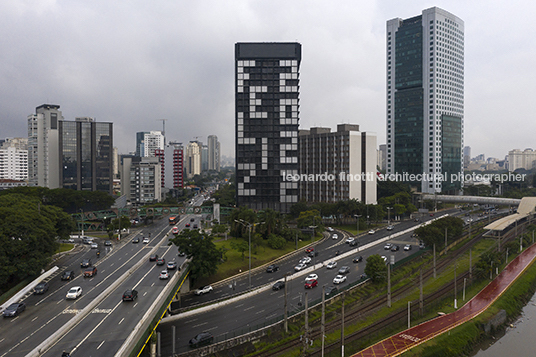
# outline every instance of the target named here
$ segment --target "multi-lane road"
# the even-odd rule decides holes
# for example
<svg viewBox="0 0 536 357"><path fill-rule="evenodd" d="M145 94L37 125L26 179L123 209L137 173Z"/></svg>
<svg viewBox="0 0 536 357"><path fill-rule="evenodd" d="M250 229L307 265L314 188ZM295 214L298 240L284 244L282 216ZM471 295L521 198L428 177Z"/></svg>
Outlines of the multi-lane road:
<svg viewBox="0 0 536 357"><path fill-rule="evenodd" d="M350 247L345 241L348 236L336 231L339 239L333 239L332 235L315 246L315 250L319 253L309 265L324 263L337 260L337 268L329 269L324 265L311 272L318 275L318 286L311 289L304 289L304 276L293 278L296 273L294 269L300 259L306 255L303 249L277 263L281 269L274 273L268 273L263 269L253 270L251 276L252 289L267 285L271 286L275 281L284 279L285 273L290 275L287 281L287 302L289 311L296 310L305 303L305 292L309 301L321 299L322 286L338 286L332 282L341 266L348 266L350 270L344 283L338 285L339 289L358 280L364 272L367 257L374 254L389 256L394 255L396 262L419 250L417 238L411 236L413 228L424 222L458 210L439 212L432 217L429 215L423 216L420 222L407 221L396 224L391 232L383 229L373 234L364 234L359 237L359 246ZM162 355L172 355L172 326L176 327L176 353L189 351L188 341L200 332L208 331L215 336L215 342L248 332L281 318L284 313L284 290L265 289L264 291L242 298L236 298L222 307L214 309L203 309L198 313L179 314L170 318L165 318L157 329L161 334ZM249 288L249 274L244 274L236 279L236 287L232 288L234 281L228 281L224 284L215 284L212 292L202 296L196 296L192 293L182 296L182 306L190 306L232 296ZM394 252L384 249L384 244L378 244L357 253L357 248L391 237L388 242L399 245L400 250ZM363 261L359 263L352 263L353 258L359 255L363 256ZM403 251L404 244L412 244L412 251ZM396 234L408 230L408 232L401 235ZM344 254L350 252L356 253Z"/></svg>
<svg viewBox="0 0 536 357"><path fill-rule="evenodd" d="M168 235L171 229L167 219L161 219L117 242L107 248L99 241L100 256L88 245L77 244L75 250L56 263L60 268L49 280L49 289L44 295L29 295L22 299L27 309L15 318L5 318L0 320L0 357L25 356L59 330L86 307L96 299L100 300L91 311L46 351L42 351L42 356L60 356L63 351L71 351L73 356L113 356L151 305L177 270L170 270L170 279L166 280L159 279L160 272L166 268L149 261L148 256L153 252L166 259L166 263L174 260L180 268L186 257L179 257L176 246L168 246ZM85 258L90 258L97 269L96 276L84 279L80 263ZM135 288L139 294L138 299L132 302L122 302L122 295L125 290ZM82 294L77 300L66 300L66 293L72 286L81 286ZM74 270L77 275L73 281L61 281L60 276L64 270ZM120 278L121 282L110 294L104 296L103 292ZM142 238L151 236L149 243L143 245ZM184 216L180 224L190 220L190 216ZM134 237L140 238L140 243L131 243ZM200 216L193 216L197 222ZM141 261L138 268L133 267Z"/></svg>

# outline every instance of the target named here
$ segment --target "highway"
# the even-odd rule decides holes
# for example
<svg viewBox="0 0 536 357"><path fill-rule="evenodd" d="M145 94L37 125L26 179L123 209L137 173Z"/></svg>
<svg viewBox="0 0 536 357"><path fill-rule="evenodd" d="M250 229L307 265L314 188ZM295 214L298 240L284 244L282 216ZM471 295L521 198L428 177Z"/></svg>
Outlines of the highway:
<svg viewBox="0 0 536 357"><path fill-rule="evenodd" d="M211 332L215 337L215 342L246 333L257 328L261 325L276 321L284 315L284 289L277 291L269 289L246 298L237 299L233 302L222 307L181 318L181 314L163 320L157 329L161 334L162 355L172 355L172 338L171 327L176 326L176 353L189 351L188 341L198 333L206 331ZM309 302L320 299L323 285L334 286L333 279L337 274L340 267L344 265L350 267L346 282L340 284L339 289L358 280L363 273L367 256L377 254L388 256L394 255L396 262L419 250L417 238L411 238L411 231L388 241L400 246L400 251L394 252L384 249L384 244L380 244L338 260L336 269L327 269L325 266L314 271L318 276L318 286L311 289L304 289L305 276L287 281L288 303L288 310L293 311L305 303L305 292ZM279 262L280 270L274 273L268 273L263 269L257 269L252 272L252 287L256 288L283 279L286 273L295 274L294 267L305 254L303 248L300 252ZM185 295L182 299L183 306L191 306L196 304L230 296L240 291L248 290L248 274L236 278L237 283L234 291L228 284L215 284L212 292L203 296L196 296L192 293ZM341 254L351 251L356 251L356 247L350 247L345 241L346 237L340 232L335 232L340 237L336 240L331 237L314 246L319 253L315 263L325 262L341 257L335 255L338 250ZM412 228L423 222L458 210L436 213L434 217L422 217L421 222L406 221L395 225L392 231L381 230L372 235L364 234L359 237L360 246ZM353 264L352 259L358 255L363 256L363 262ZM404 252L403 248L406 243L412 244L412 250Z"/></svg>
<svg viewBox="0 0 536 357"><path fill-rule="evenodd" d="M28 295L22 299L27 309L15 318L4 318L0 320L0 357L25 356L57 331L79 312L100 296L103 291L141 260L145 261L140 268L132 272L120 286L106 297L83 319L46 352L43 356L60 356L63 351L73 351L72 356L109 356L115 353L169 280L159 280L159 274L163 267L148 261L148 255L153 248L161 243L156 253L168 261L175 260L180 267L186 257L179 257L176 246L169 246L166 236L172 228L165 217L117 242L113 242L111 247L105 247L103 241L99 241L100 258L96 254L96 249L90 249L89 245L77 244L74 250L55 263L61 268L49 278L49 290L42 295ZM95 277L84 279L80 265L83 258L91 258L98 271ZM123 291L134 287L140 294L135 302L122 302ZM82 294L77 300L66 300L65 295L72 286L81 286ZM61 281L60 277L64 270L74 270L76 275L74 281ZM183 226L186 221L190 221L190 216L184 216L179 224ZM150 237L150 242L144 245L141 241L144 236ZM140 243L131 243L134 237L140 238ZM178 272L171 270L170 277ZM197 200L193 205L200 204L201 200ZM200 216L194 216L197 222Z"/></svg>

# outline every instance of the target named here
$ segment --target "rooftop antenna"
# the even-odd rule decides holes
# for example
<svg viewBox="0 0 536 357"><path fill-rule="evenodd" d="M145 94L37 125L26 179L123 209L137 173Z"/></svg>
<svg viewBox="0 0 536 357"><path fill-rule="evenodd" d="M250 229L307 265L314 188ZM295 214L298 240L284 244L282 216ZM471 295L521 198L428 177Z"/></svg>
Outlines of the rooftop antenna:
<svg viewBox="0 0 536 357"><path fill-rule="evenodd" d="M163 122L163 127L162 134L164 137L164 147L166 143L165 132L165 122L169 119L156 119Z"/></svg>

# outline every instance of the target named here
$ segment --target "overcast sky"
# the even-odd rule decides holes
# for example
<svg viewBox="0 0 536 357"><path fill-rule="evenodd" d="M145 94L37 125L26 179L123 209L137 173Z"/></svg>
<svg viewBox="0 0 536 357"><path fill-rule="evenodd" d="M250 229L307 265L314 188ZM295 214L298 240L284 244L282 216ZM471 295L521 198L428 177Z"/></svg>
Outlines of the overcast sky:
<svg viewBox="0 0 536 357"><path fill-rule="evenodd" d="M167 0L148 1L92 0L1 0L0 7L0 137L27 137L27 116L35 112L35 107L45 103L60 105L66 121L82 115L93 117L99 122L114 122L114 144L122 154L135 150L135 133L139 131L162 130L162 119L166 119L166 139L186 143L197 138L206 143L208 135L216 134L221 142L223 155L234 156L234 43L239 42L301 42L302 48L300 110L300 127L327 126L334 129L338 123L358 123L362 131L378 133L378 144L385 143L385 21L398 17L405 19L421 14L423 9L437 6L454 14L465 21L465 144L472 147L472 157L480 153L503 159L510 149L535 147L536 122L534 113L536 73L536 27L534 23L536 3L532 1L464 0L457 1L381 0L316 1L312 0L203 1Z"/></svg>

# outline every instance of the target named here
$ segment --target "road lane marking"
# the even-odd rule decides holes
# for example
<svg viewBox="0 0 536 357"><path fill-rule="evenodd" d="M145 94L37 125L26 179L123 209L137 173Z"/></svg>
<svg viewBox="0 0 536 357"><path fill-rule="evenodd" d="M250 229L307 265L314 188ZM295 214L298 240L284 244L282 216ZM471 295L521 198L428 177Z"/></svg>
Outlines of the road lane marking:
<svg viewBox="0 0 536 357"><path fill-rule="evenodd" d="M197 325L195 325L191 327L196 328L207 324L207 322L202 323Z"/></svg>
<svg viewBox="0 0 536 357"><path fill-rule="evenodd" d="M142 295L144 296L148 293L146 292Z"/></svg>
<svg viewBox="0 0 536 357"><path fill-rule="evenodd" d="M243 310L243 311L247 311L251 309L255 308L255 306L250 306L252 307L249 307Z"/></svg>
<svg viewBox="0 0 536 357"><path fill-rule="evenodd" d="M103 340L99 345L97 348L97 350L101 348L100 347L104 344L105 340Z"/></svg>
<svg viewBox="0 0 536 357"><path fill-rule="evenodd" d="M184 323L189 323L199 320L197 318L195 319L189 320Z"/></svg>
<svg viewBox="0 0 536 357"><path fill-rule="evenodd" d="M265 317L265 319L270 319L279 315L276 313Z"/></svg>
<svg viewBox="0 0 536 357"><path fill-rule="evenodd" d="M133 306L133 308L137 306L135 305L139 304L136 302Z"/></svg>
<svg viewBox="0 0 536 357"><path fill-rule="evenodd" d="M116 263L112 263L111 262L110 267L114 265Z"/></svg>
<svg viewBox="0 0 536 357"><path fill-rule="evenodd" d="M151 286L152 287L156 284L153 282Z"/></svg>
<svg viewBox="0 0 536 357"><path fill-rule="evenodd" d="M241 303L243 304L240 304L234 307L237 308L242 306L245 304Z"/></svg>
<svg viewBox="0 0 536 357"><path fill-rule="evenodd" d="M264 311L266 310L261 310L257 312L255 313L258 314L265 312Z"/></svg>
<svg viewBox="0 0 536 357"><path fill-rule="evenodd" d="M118 324L121 324L124 320L124 318L122 318Z"/></svg>
<svg viewBox="0 0 536 357"><path fill-rule="evenodd" d="M38 317L37 315L35 318L31 320L31 322L35 321Z"/></svg>

